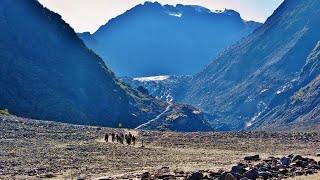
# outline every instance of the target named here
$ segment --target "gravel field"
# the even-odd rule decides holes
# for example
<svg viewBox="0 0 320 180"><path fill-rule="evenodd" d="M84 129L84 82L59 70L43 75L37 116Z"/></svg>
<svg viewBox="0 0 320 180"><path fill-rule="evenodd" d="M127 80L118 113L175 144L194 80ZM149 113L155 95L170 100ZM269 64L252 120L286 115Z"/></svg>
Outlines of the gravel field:
<svg viewBox="0 0 320 180"><path fill-rule="evenodd" d="M279 157L291 154L299 154L320 161L316 154L320 153L320 135L316 133L277 133L255 132L228 132L194 133L161 132L149 131L139 131L124 129L116 129L75 125L26 119L13 116L1 116L0 120L0 179L37 179L41 178L64 179L93 179L104 176L116 178L140 178L142 173L147 172L154 174L160 170L166 169L165 173L176 172L196 172L200 171L207 172L219 171L219 169L228 170L242 160L246 156L259 154L262 159L272 156ZM119 131L126 133L131 132L137 136L137 142L135 146L130 146L104 141L104 134ZM320 179L319 173L314 175L297 177L299 179Z"/></svg>

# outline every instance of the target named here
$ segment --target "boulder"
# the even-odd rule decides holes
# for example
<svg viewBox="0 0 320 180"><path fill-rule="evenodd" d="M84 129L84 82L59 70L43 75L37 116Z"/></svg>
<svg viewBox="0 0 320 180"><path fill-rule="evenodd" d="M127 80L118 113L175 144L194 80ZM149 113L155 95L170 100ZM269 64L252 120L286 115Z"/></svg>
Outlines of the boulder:
<svg viewBox="0 0 320 180"><path fill-rule="evenodd" d="M291 161L289 157L281 157L280 160L282 165L284 166L288 166L289 165Z"/></svg>
<svg viewBox="0 0 320 180"><path fill-rule="evenodd" d="M297 176L301 176L304 175L304 172L299 170L297 171L295 171L295 175Z"/></svg>
<svg viewBox="0 0 320 180"><path fill-rule="evenodd" d="M303 160L303 157L300 155L295 155L294 157L293 155L292 162L294 162L298 160Z"/></svg>
<svg viewBox="0 0 320 180"><path fill-rule="evenodd" d="M264 172L259 172L259 176L263 178L264 179L268 179L271 175L272 174L268 171L262 171Z"/></svg>
<svg viewBox="0 0 320 180"><path fill-rule="evenodd" d="M314 174L314 171L310 169L306 170L305 172L307 175Z"/></svg>
<svg viewBox="0 0 320 180"><path fill-rule="evenodd" d="M288 170L286 169L282 169L278 172L280 172L280 174L287 175L288 174Z"/></svg>
<svg viewBox="0 0 320 180"><path fill-rule="evenodd" d="M259 173L255 170L250 170L248 171L243 174L245 178L246 177L250 179L253 180L254 180L258 178Z"/></svg>
<svg viewBox="0 0 320 180"><path fill-rule="evenodd" d="M306 167L307 163L308 165L308 162L300 160L297 160L295 163L296 166L299 167L304 167L302 168Z"/></svg>
<svg viewBox="0 0 320 180"><path fill-rule="evenodd" d="M242 174L246 171L245 170L242 166L233 166L231 170L231 172L235 173Z"/></svg>
<svg viewBox="0 0 320 180"><path fill-rule="evenodd" d="M255 155L253 156L248 156L244 157L244 160L249 161L256 161L260 160L260 156L259 155Z"/></svg>
<svg viewBox="0 0 320 180"><path fill-rule="evenodd" d="M236 179L232 174L228 173L225 178L225 180L236 180Z"/></svg>
<svg viewBox="0 0 320 180"><path fill-rule="evenodd" d="M150 180L151 178L151 174L148 172L146 172L142 174L141 179L144 180Z"/></svg>
<svg viewBox="0 0 320 180"><path fill-rule="evenodd" d="M202 180L203 178L203 174L200 172L194 172L186 179L189 180Z"/></svg>

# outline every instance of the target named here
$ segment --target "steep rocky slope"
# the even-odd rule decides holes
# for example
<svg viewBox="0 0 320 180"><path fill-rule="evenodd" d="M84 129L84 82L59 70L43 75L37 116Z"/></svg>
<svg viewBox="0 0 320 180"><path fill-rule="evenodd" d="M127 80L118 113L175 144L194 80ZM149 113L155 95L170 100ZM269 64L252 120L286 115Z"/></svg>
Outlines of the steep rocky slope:
<svg viewBox="0 0 320 180"><path fill-rule="evenodd" d="M161 75L165 74L172 75L188 75L196 73L208 63L212 57L217 55L229 46L246 36L250 34L262 24L259 23L246 21L241 18L239 13L232 10L227 10L216 12L212 12L204 7L196 6L185 6L180 4L175 6L167 5L162 6L162 4L147 2L134 8L111 20L100 28L98 31L91 35L88 33L80 34L80 36L88 46L103 58L108 66L119 76L127 76L132 77Z"/></svg>
<svg viewBox="0 0 320 180"><path fill-rule="evenodd" d="M60 16L44 8L36 0L24 1L1 0L0 5L0 61L0 109L8 109L13 114L24 117L80 124L98 125L116 127L120 122L125 127L135 127L155 117L164 111L168 105L121 82L116 78L111 70L107 68L102 59L86 47L70 26L63 21Z"/></svg>
<svg viewBox="0 0 320 180"><path fill-rule="evenodd" d="M273 101L271 101L270 105L257 119L253 124L254 126L251 128L258 127L265 129L285 129L308 130L320 129L320 61L320 40L317 45L307 58L306 63L302 71L298 80L290 84L290 88L282 94L274 97ZM282 100L280 104L278 99Z"/></svg>
<svg viewBox="0 0 320 180"><path fill-rule="evenodd" d="M286 0L274 13L266 22L262 27L257 30L251 35L222 53L216 58L202 71L193 78L190 84L190 88L184 100L206 111L215 116L215 120L227 124L222 130L236 130L243 129L251 125L252 121L269 106L272 99L274 104L279 99L274 98L277 94L281 94L289 88L286 85L297 79L306 62L308 56L317 43L320 38L319 27L320 29L320 1L314 0L307 0L303 1L295 0Z"/></svg>

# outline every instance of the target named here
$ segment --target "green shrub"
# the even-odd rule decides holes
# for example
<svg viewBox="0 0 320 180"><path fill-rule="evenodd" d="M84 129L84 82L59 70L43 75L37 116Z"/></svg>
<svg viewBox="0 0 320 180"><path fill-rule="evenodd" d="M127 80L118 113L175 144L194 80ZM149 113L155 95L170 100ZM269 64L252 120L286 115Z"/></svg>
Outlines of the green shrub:
<svg viewBox="0 0 320 180"><path fill-rule="evenodd" d="M2 109L4 110L0 110L0 114L9 116L10 115L11 115L8 110L9 109Z"/></svg>

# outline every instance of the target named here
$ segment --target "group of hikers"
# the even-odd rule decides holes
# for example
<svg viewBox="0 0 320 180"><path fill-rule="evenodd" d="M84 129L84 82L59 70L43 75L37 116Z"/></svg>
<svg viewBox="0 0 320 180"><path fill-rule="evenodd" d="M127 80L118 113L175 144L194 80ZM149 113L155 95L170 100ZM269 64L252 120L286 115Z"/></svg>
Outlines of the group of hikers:
<svg viewBox="0 0 320 180"><path fill-rule="evenodd" d="M128 145L131 145L131 143L134 147L136 142L136 137L129 132L129 134L125 134L121 132L120 132L116 134L113 132L111 135L111 139L113 143L116 142L122 144L124 144L124 140ZM109 135L107 132L105 135L105 141L108 142L109 140Z"/></svg>

